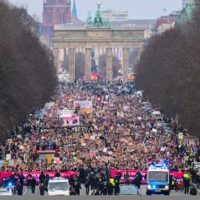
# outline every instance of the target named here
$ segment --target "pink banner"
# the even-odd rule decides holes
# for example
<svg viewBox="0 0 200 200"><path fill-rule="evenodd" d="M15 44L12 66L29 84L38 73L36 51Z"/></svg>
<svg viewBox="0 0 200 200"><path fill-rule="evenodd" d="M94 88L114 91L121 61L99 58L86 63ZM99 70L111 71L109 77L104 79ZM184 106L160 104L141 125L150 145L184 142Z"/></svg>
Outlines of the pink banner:
<svg viewBox="0 0 200 200"><path fill-rule="evenodd" d="M183 172L178 172L170 171L170 174L173 175L174 178L177 179L183 179L184 172L183 174Z"/></svg>
<svg viewBox="0 0 200 200"><path fill-rule="evenodd" d="M67 117L63 118L63 125L64 127L69 126L78 126L80 124L79 117L80 116L70 116L72 117Z"/></svg>
<svg viewBox="0 0 200 200"><path fill-rule="evenodd" d="M0 172L0 182L1 184L4 180L9 178L14 172ZM59 173L61 174L61 177L66 178L70 178L71 174L72 175L75 177L77 176L77 172L71 171L65 171L67 172L63 172ZM39 181L39 177L41 173L40 171L35 171L30 173L33 177L35 177L37 181ZM56 171L44 171L44 174L48 174L50 177L51 178L55 177ZM26 179L27 177L29 173L29 172L25 171L24 173L23 171L23 175L25 176Z"/></svg>
<svg viewBox="0 0 200 200"><path fill-rule="evenodd" d="M12 174L12 172L1 172L0 170L0 182L1 184L4 180L5 179L9 178Z"/></svg>
<svg viewBox="0 0 200 200"><path fill-rule="evenodd" d="M116 173L120 173L122 177L121 181L123 182L124 180L124 176L127 172L129 174L130 180L130 181L133 180L137 172L136 170L111 170L110 173L111 177L114 177L118 174ZM174 178L181 182L182 182L184 172L177 172L171 171L170 174L173 175ZM1 172L0 170L0 183L4 181L3 180L8 178L15 172ZM69 178L71 175L76 176L77 176L77 172L71 171L64 171L66 172L61 172L61 177L65 178ZM55 177L56 171L44 171L44 173L49 175L51 179L52 178ZM38 180L41 173L40 171L36 171L29 173L36 178ZM147 171L140 171L143 177L142 184L146 184L146 179ZM26 177L28 176L28 172L23 172L24 176Z"/></svg>

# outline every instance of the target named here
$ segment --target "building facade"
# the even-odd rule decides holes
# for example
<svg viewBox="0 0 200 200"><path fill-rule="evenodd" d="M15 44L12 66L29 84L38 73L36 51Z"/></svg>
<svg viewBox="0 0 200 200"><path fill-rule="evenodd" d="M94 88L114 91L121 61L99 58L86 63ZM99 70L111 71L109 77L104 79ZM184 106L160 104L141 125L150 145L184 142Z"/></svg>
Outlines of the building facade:
<svg viewBox="0 0 200 200"><path fill-rule="evenodd" d="M103 19L101 14L100 5L102 4L97 4L97 9L95 17L87 20L86 26L70 26L70 24L62 25L56 25L54 30L53 45L54 61L57 68L58 74L60 70L60 60L59 60L61 52L67 52L68 54L69 69L68 71L71 82L72 81L76 80L76 75L75 71L76 63L76 53L81 52L85 54L84 78L87 82L92 80L92 53L95 52L96 58L102 55L106 55L106 62L105 66L106 72L105 77L103 77L104 80L112 82L114 77L113 74L113 57L116 53L121 54L122 58L122 77L124 82L128 81L129 71L129 58L131 49L138 49L138 59L139 57L144 45L145 39L144 35L145 29L144 27L111 27L107 20Z"/></svg>
<svg viewBox="0 0 200 200"><path fill-rule="evenodd" d="M160 34L170 29L174 28L177 21L181 15L182 11L173 11L172 13L167 16L161 16L161 17L157 19L152 31L153 31L153 34Z"/></svg>
<svg viewBox="0 0 200 200"><path fill-rule="evenodd" d="M43 35L47 37L47 38L51 38L52 37L54 25L59 24L63 24L70 23L71 21L71 0L44 0L43 5Z"/></svg>
<svg viewBox="0 0 200 200"><path fill-rule="evenodd" d="M110 22L117 21L127 21L128 19L128 11L126 10L104 10L106 11L102 11L102 18L109 20Z"/></svg>

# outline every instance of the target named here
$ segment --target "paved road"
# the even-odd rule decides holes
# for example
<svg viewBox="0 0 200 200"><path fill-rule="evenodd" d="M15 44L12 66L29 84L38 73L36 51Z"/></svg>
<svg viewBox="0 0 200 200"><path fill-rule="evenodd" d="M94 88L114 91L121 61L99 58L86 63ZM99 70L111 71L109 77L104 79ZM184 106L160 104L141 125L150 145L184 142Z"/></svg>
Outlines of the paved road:
<svg viewBox="0 0 200 200"><path fill-rule="evenodd" d="M30 189L27 189L27 187L24 187L23 196L36 196L34 197L40 196L38 186L36 189L36 193L34 194L32 194ZM171 191L170 196L185 196L183 192L181 191L177 192L173 191ZM142 187L141 185L140 193L143 197L144 196L146 195L146 187L144 184ZM81 195L85 196L85 190L84 186L82 186ZM45 196L48 196L47 192L46 194L45 192ZM159 195L154 195L157 196ZM152 196L154 196L153 194Z"/></svg>
<svg viewBox="0 0 200 200"><path fill-rule="evenodd" d="M183 196L181 195L185 196L184 195L183 191L179 191L177 192L173 190L172 192L171 190L170 196ZM146 187L147 186L143 185L140 190L140 192L142 195L146 195ZM154 196L153 194L152 196ZM158 196L157 194L156 196Z"/></svg>

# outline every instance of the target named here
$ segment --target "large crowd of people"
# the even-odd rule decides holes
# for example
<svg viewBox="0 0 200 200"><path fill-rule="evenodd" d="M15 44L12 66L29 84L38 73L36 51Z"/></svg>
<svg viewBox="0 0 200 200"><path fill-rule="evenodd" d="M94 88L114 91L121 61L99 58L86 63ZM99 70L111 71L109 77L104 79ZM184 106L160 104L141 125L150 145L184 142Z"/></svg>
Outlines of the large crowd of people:
<svg viewBox="0 0 200 200"><path fill-rule="evenodd" d="M45 107L32 113L29 117L26 122L17 126L10 132L10 136L5 144L0 144L0 160L10 159L8 163L1 166L1 171L15 171L19 172L28 171L42 171L46 170L59 171L65 170L78 171L80 175L85 182L87 176L82 174L93 169L96 173L101 169L108 171L111 169L123 169L146 170L151 163L166 163L170 169L175 171L184 170L190 170L195 162L200 162L200 149L198 141L188 135L182 127L177 126L176 121L163 116L159 117L151 113L154 111L159 111L159 108L153 107L148 101L144 101L142 95L135 90L134 83L123 83L119 82L115 83L96 82L92 83L78 82L59 85L56 90L55 95ZM73 110L75 115L78 116L80 121L77 127L63 125L63 119L59 116L63 109ZM55 162L55 159L46 158L38 160L39 156L37 151L45 151L47 150L54 150L59 162ZM84 111L78 106L74 107L74 101L82 101L84 100L92 102L92 109L88 112ZM158 122L163 121L172 128L173 132L166 132ZM184 133L184 140L180 142L178 136L180 132Z"/></svg>

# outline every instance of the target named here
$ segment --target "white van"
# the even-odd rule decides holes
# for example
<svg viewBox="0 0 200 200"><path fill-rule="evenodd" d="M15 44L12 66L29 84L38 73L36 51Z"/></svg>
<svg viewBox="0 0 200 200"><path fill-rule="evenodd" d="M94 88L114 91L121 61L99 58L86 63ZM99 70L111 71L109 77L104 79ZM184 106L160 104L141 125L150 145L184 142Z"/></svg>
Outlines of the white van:
<svg viewBox="0 0 200 200"><path fill-rule="evenodd" d="M155 165L150 166L147 172L147 182L146 195L157 194L161 194L168 195L170 194L169 181L169 170L166 165L157 164Z"/></svg>
<svg viewBox="0 0 200 200"><path fill-rule="evenodd" d="M70 188L68 179L63 178L59 177L55 177L57 178L54 178L50 180L49 179L48 190L48 195L53 196L59 195L60 196L66 196L70 195L70 191L69 190Z"/></svg>

